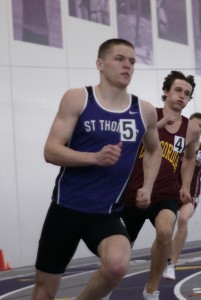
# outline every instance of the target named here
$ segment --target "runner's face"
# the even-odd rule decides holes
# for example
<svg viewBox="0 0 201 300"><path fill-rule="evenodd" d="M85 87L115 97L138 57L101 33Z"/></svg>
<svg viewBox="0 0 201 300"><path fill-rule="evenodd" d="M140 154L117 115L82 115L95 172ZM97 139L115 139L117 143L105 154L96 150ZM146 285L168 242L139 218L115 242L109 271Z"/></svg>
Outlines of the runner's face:
<svg viewBox="0 0 201 300"><path fill-rule="evenodd" d="M171 108L178 111L182 111L182 109L186 106L190 99L192 90L192 86L187 82L184 80L176 79L173 83L169 91L165 91L164 94L166 96L166 100L165 101Z"/></svg>
<svg viewBox="0 0 201 300"><path fill-rule="evenodd" d="M102 78L112 85L124 88L127 87L131 80L134 71L135 57L135 52L133 48L125 45L116 45L111 48L111 49L105 56L103 59L98 59L97 65L101 73Z"/></svg>

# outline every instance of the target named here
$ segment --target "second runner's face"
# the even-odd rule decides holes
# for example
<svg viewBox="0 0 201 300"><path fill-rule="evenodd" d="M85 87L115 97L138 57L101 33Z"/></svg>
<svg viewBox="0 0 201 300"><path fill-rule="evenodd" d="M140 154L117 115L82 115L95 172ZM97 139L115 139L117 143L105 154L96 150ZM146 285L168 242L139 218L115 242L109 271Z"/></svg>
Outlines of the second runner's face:
<svg viewBox="0 0 201 300"><path fill-rule="evenodd" d="M168 102L169 106L173 109L178 111L182 111L182 109L186 106L190 99L192 90L192 86L187 82L185 80L175 79L169 91L165 91L166 99L165 101Z"/></svg>
<svg viewBox="0 0 201 300"><path fill-rule="evenodd" d="M103 59L98 59L98 67L104 79L112 85L120 88L124 88L128 86L132 78L133 72L134 72L135 56L135 51L131 47L124 45L116 45L111 48L111 49L105 56Z"/></svg>

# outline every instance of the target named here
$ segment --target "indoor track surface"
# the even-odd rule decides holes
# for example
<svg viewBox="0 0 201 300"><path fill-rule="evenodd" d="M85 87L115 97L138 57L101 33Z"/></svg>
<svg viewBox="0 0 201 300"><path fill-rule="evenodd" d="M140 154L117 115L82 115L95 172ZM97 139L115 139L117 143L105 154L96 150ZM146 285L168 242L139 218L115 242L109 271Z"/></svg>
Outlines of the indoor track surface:
<svg viewBox="0 0 201 300"><path fill-rule="evenodd" d="M161 279L160 286L160 300L174 300L178 299L183 300L187 299L196 300L201 300L201 241L197 242L187 243L180 257L176 270L176 281L168 281L164 279ZM134 250L131 262L129 273L105 300L141 300L143 290L148 278L150 261L150 249L145 249L141 250ZM63 276L59 290L56 296L55 300L68 300L73 299L86 284L93 271L98 268L99 262L95 256L90 258L80 259L75 259L73 260ZM0 300L29 300L34 282L34 267L24 267L0 272Z"/></svg>

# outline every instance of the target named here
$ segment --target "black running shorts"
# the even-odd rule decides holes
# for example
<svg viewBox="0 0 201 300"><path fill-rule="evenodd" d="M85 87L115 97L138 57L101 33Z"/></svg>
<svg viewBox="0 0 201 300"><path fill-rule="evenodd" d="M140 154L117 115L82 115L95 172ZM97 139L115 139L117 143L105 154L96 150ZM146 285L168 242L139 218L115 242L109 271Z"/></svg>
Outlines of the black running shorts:
<svg viewBox="0 0 201 300"><path fill-rule="evenodd" d="M135 241L143 225L148 218L154 226L155 226L155 219L159 212L164 209L168 209L172 211L176 216L180 208L180 205L178 201L174 199L169 199L171 200L165 200L155 203L151 203L147 208L127 207L124 208L123 216L122 218L130 237L131 242Z"/></svg>
<svg viewBox="0 0 201 300"><path fill-rule="evenodd" d="M128 234L119 216L109 215L97 215L80 213L65 208L52 202L48 211L43 227L40 239L36 262L36 269L53 274L62 274L71 260L81 239L83 240L92 253L98 256L97 250L101 241L106 238L113 235L124 235L129 239Z"/></svg>

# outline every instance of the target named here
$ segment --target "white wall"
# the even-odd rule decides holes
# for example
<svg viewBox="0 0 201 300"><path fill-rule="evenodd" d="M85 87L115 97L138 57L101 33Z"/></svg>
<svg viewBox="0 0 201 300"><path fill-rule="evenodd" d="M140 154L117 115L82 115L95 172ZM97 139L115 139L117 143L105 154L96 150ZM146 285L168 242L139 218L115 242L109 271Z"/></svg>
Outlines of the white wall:
<svg viewBox="0 0 201 300"><path fill-rule="evenodd" d="M111 27L82 20L68 16L68 0L61 0L63 43L63 49L55 48L13 40L13 31L11 1L7 0L0 0L0 7L0 136L1 140L0 155L0 249L3 249L5 259L10 262L12 268L34 264L36 255L38 240L45 215L50 202L50 198L58 168L54 166L46 164L43 157L43 148L51 124L58 107L61 97L67 88L93 84L97 84L99 77L95 64L98 46L105 40L117 36L116 23L116 12L115 1L110 0ZM194 74L194 69L191 8L190 1L187 1L189 46L183 45L157 39L156 12L156 0L151 0L152 9L154 52L154 66L148 66L137 64L132 82L129 87L129 91L138 95L142 98L150 101L157 106L162 106L160 98L163 78L172 69L179 69L188 74ZM154 237L154 231L147 221L136 243L136 249L149 247ZM200 205L190 223L188 240L200 240L201 222ZM201 111L201 103L198 98L201 93L201 77L195 76L197 84L194 99L185 110L184 114L188 116L195 111ZM81 257L92 255L81 242L74 257Z"/></svg>

